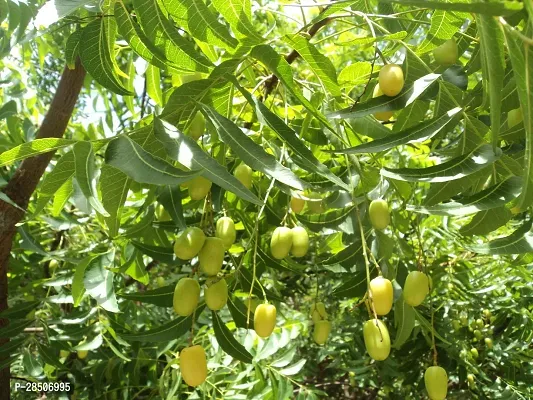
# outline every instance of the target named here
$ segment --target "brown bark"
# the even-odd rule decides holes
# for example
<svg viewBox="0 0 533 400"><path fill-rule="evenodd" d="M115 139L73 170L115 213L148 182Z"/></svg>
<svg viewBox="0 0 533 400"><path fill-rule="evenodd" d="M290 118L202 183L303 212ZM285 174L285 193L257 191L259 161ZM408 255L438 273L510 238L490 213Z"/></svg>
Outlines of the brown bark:
<svg viewBox="0 0 533 400"><path fill-rule="evenodd" d="M75 69L71 70L66 67L60 79L57 90L47 113L37 134L37 138L59 138L64 135L83 84L85 76L85 71L78 59ZM25 211L32 195L55 152L49 152L23 161L4 189L4 193ZM0 200L0 312L8 308L8 283L7 278L8 262L12 247L12 242L16 232L16 225L24 216L24 212ZM0 400L6 400L10 398L10 370L8 366L0 371ZM0 328L7 325L8 321L0 318ZM8 339L0 339L0 346L7 343Z"/></svg>

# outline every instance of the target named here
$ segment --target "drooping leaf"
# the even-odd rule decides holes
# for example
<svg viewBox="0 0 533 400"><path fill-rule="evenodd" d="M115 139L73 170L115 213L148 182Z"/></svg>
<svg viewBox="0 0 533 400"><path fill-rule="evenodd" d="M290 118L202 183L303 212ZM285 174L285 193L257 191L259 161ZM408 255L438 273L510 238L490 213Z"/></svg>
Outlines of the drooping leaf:
<svg viewBox="0 0 533 400"><path fill-rule="evenodd" d="M467 245L468 249L476 253L496 255L529 253L533 251L533 240L532 221L530 220L524 223L521 227L514 231L511 235L501 238L495 239L489 242L479 245Z"/></svg>
<svg viewBox="0 0 533 400"><path fill-rule="evenodd" d="M265 40L256 30L252 22L251 2L248 0L213 0L212 3L216 9L230 25L237 39L245 46L251 46L262 42Z"/></svg>
<svg viewBox="0 0 533 400"><path fill-rule="evenodd" d="M23 331L27 327L33 323L34 321L30 319L25 319L21 320L12 320L7 326L3 326L0 330L0 338L13 338Z"/></svg>
<svg viewBox="0 0 533 400"><path fill-rule="evenodd" d="M121 214L121 210L126 200L131 181L124 173L108 164L105 164L102 168L99 182L100 190L102 197L102 203L107 212L109 213L109 217L105 218L106 223L109 229L109 236L114 238L117 234L120 226Z"/></svg>
<svg viewBox="0 0 533 400"><path fill-rule="evenodd" d="M17 103L13 100L11 100L2 105L0 109L0 120L16 114L17 112Z"/></svg>
<svg viewBox="0 0 533 400"><path fill-rule="evenodd" d="M396 336L392 345L392 347L396 349L400 349L405 342L410 338L412 331L415 325L415 315L413 307L405 303L402 296L396 300L394 307L394 322L396 329Z"/></svg>
<svg viewBox="0 0 533 400"><path fill-rule="evenodd" d="M49 173L45 175L39 190L39 199L37 207L36 205L37 210L41 210L46 204L51 197L55 195L58 190L75 174L75 166L74 153L71 151L61 157L57 162L53 170Z"/></svg>
<svg viewBox="0 0 533 400"><path fill-rule="evenodd" d="M225 352L234 358L240 361L247 363L252 363L253 356L235 339L231 332L219 316L217 312L213 311L212 312L213 327L215 334L218 343Z"/></svg>
<svg viewBox="0 0 533 400"><path fill-rule="evenodd" d="M459 231L463 236L476 235L484 235L489 233L506 224L511 218L513 213L507 208L502 206L497 208L483 211L476 214L468 224L462 227Z"/></svg>
<svg viewBox="0 0 533 400"><path fill-rule="evenodd" d="M248 317L248 310L247 301L243 302L239 299L235 297L229 296L227 304L228 308L237 327L242 328L248 329L254 326L254 314L251 309ZM249 324L246 323L249 319Z"/></svg>
<svg viewBox="0 0 533 400"><path fill-rule="evenodd" d="M161 307L173 307L173 296L175 285L169 285L164 287L152 290L148 290L143 292L133 293L117 293L118 296L129 300L136 301L144 303L152 304Z"/></svg>
<svg viewBox="0 0 533 400"><path fill-rule="evenodd" d="M486 2L467 3L465 2L445 2L430 0L379 0L381 1L391 3L396 3L401 5L410 6L433 9L444 10L457 11L469 13L483 14L496 16L513 14L523 8L522 4L514 1Z"/></svg>
<svg viewBox="0 0 533 400"><path fill-rule="evenodd" d="M363 297L367 289L366 271L361 271L356 274L351 278L333 290L332 295L336 298L358 298Z"/></svg>
<svg viewBox="0 0 533 400"><path fill-rule="evenodd" d="M456 32L460 30L465 20L464 16L457 13L443 10L435 10L431 17L431 25L424 40L417 49L417 54L422 54L428 52L453 37Z"/></svg>
<svg viewBox="0 0 533 400"><path fill-rule="evenodd" d="M30 142L22 144L0 154L0 167L8 165L14 162L62 148L75 144L75 140L55 138L48 138L44 139L36 139Z"/></svg>
<svg viewBox="0 0 533 400"><path fill-rule="evenodd" d="M116 299L113 282L114 274L111 270L107 269L108 265L104 265L100 262L95 264L90 264L86 270L84 276L84 285L89 295L96 300L99 305L106 310L112 312L119 312L118 304ZM107 259L112 259L111 257L107 257Z"/></svg>
<svg viewBox="0 0 533 400"><path fill-rule="evenodd" d="M169 248L158 246L151 245L142 243L137 241L130 242L140 251L145 254L154 259L171 265L177 265L182 264L181 260L177 259L172 248L170 246Z"/></svg>
<svg viewBox="0 0 533 400"><path fill-rule="evenodd" d="M161 191L158 197L158 201L162 204L164 208L169 214L176 225L181 229L186 229L186 224L185 219L183 213L181 198L181 191L179 186L164 186Z"/></svg>

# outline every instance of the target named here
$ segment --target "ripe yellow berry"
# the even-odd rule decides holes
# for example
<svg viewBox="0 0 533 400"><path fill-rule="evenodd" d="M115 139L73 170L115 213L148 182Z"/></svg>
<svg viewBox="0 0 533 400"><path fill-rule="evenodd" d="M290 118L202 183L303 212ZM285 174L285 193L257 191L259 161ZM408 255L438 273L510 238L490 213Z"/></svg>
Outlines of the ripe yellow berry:
<svg viewBox="0 0 533 400"><path fill-rule="evenodd" d="M390 214L388 204L385 200L381 199L371 201L369 208L369 215L371 223L374 228L378 230L383 230L389 225L390 221Z"/></svg>
<svg viewBox="0 0 533 400"><path fill-rule="evenodd" d="M448 40L440 46L434 49L433 53L436 63L443 66L450 66L456 63L458 58L458 47L456 42L453 38Z"/></svg>
<svg viewBox="0 0 533 400"><path fill-rule="evenodd" d="M173 298L173 308L178 315L186 317L192 314L198 305L200 294L200 287L197 281L191 278L182 278L176 285Z"/></svg>
<svg viewBox="0 0 533 400"><path fill-rule="evenodd" d="M228 297L228 288L227 283L225 279L209 278L206 282L206 288L204 294L206 304L209 309L216 311L222 309L226 305Z"/></svg>
<svg viewBox="0 0 533 400"><path fill-rule="evenodd" d="M378 319L372 319L367 321L366 321L363 327L364 340L365 346L371 358L377 361L385 360L389 355L391 346L389 332L384 322Z"/></svg>
<svg viewBox="0 0 533 400"><path fill-rule="evenodd" d="M196 227L190 227L185 230L176 240L174 247L174 252L179 259L185 260L189 260L195 257L203 246L206 240L204 232L200 229Z"/></svg>
<svg viewBox="0 0 533 400"><path fill-rule="evenodd" d="M316 323L322 320L326 320L328 317L328 315L326 311L325 306L322 302L317 302L312 305L310 310L312 319L313 322Z"/></svg>
<svg viewBox="0 0 533 400"><path fill-rule="evenodd" d="M297 214L301 212L303 209L306 203L304 199L299 198L295 197L291 197L290 206L292 211Z"/></svg>
<svg viewBox="0 0 533 400"><path fill-rule="evenodd" d="M432 400L445 400L447 393L448 379L446 371L442 367L436 366L430 366L426 371L424 375L425 386L428 393L429 398Z"/></svg>
<svg viewBox="0 0 533 400"><path fill-rule="evenodd" d="M292 233L292 241L291 254L295 257L303 257L307 254L309 246L309 237L306 229L300 226L297 226L291 229Z"/></svg>
<svg viewBox="0 0 533 400"><path fill-rule="evenodd" d="M239 164L241 165L237 166L234 172L234 176L249 190L252 186L252 175L253 171L252 170L248 165L244 164Z"/></svg>
<svg viewBox="0 0 533 400"><path fill-rule="evenodd" d="M201 112L197 112L193 118L185 133L195 140L197 140L204 134L206 125L205 120L205 118Z"/></svg>
<svg viewBox="0 0 533 400"><path fill-rule="evenodd" d="M207 237L204 244L198 255L200 268L205 274L209 276L213 276L217 274L221 270L223 263L225 251L224 246L222 239L215 237Z"/></svg>
<svg viewBox="0 0 533 400"><path fill-rule="evenodd" d="M331 322L326 320L322 320L315 323L314 329L313 332L313 338L315 342L319 345L323 345L326 342L331 330Z"/></svg>
<svg viewBox="0 0 533 400"><path fill-rule="evenodd" d="M381 68L379 75L379 85L383 93L388 96L395 96L399 94L403 88L404 84L404 75L401 66L394 64L388 64Z"/></svg>
<svg viewBox="0 0 533 400"><path fill-rule="evenodd" d="M205 198L211 189L212 182L202 176L198 176L191 180L188 184L188 190L191 200L200 200Z"/></svg>
<svg viewBox="0 0 533 400"><path fill-rule="evenodd" d="M403 297L405 302L409 305L416 307L422 303L429 292L429 280L427 276L422 272L417 271L413 271L408 274L405 282L403 292Z"/></svg>
<svg viewBox="0 0 533 400"><path fill-rule="evenodd" d="M85 359L88 355L88 351L86 350L78 350L77 353L77 357L80 359Z"/></svg>
<svg viewBox="0 0 533 400"><path fill-rule="evenodd" d="M224 247L227 251L232 246L235 241L236 237L236 231L234 222L231 218L227 217L222 217L217 221L216 226L216 231L215 235L223 241Z"/></svg>
<svg viewBox="0 0 533 400"><path fill-rule="evenodd" d="M384 111L382 112L376 112L374 115L375 118L380 121L388 121L393 116L394 112L392 111ZM373 98L382 97L383 93L378 83L374 88L373 94Z"/></svg>
<svg viewBox="0 0 533 400"><path fill-rule="evenodd" d="M518 108L512 110L508 112L508 127L511 128L523 122L523 116L522 112L520 108Z"/></svg>
<svg viewBox="0 0 533 400"><path fill-rule="evenodd" d="M254 329L258 335L263 338L269 337L273 331L275 327L276 321L276 307L271 304L260 304L256 309L254 315Z"/></svg>
<svg viewBox="0 0 533 400"><path fill-rule="evenodd" d="M372 298L377 315L387 315L390 311L392 307L393 303L393 287L391 281L379 275L370 282L370 290L372 294Z"/></svg>
<svg viewBox="0 0 533 400"><path fill-rule="evenodd" d="M203 383L207 377L207 361L205 351L202 346L198 345L187 347L180 352L179 364L183 379L187 385L195 387Z"/></svg>
<svg viewBox="0 0 533 400"><path fill-rule="evenodd" d="M272 256L276 259L282 259L286 257L289 253L291 249L293 243L292 230L287 227L279 227L274 230L272 235L271 242L271 252Z"/></svg>

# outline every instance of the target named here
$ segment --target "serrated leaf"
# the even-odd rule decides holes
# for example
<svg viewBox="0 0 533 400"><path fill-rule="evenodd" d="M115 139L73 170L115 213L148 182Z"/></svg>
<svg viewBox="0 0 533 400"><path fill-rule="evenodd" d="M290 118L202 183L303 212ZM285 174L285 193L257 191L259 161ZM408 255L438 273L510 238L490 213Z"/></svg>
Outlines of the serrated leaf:
<svg viewBox="0 0 533 400"><path fill-rule="evenodd" d="M470 3L462 2L448 2L424 0L379 0L386 3L395 3L406 6L411 6L423 8L457 11L469 13L483 14L496 16L512 14L522 9L523 5L515 1L483 2Z"/></svg>
<svg viewBox="0 0 533 400"><path fill-rule="evenodd" d="M395 302L394 309L394 321L396 329L396 336L394 341L392 345L393 348L398 349L408 340L415 325L415 313L413 307L405 303L402 296Z"/></svg>
<svg viewBox="0 0 533 400"><path fill-rule="evenodd" d="M347 66L339 73L337 78L340 85L344 87L352 87L356 85L361 84L368 82L369 77L372 70L371 62L356 62Z"/></svg>
<svg viewBox="0 0 533 400"><path fill-rule="evenodd" d="M346 41L338 42L335 44L342 46L352 46L356 45L358 46L370 44L377 42L381 42L386 41L388 42L394 40L401 40L407 37L407 31L399 31L394 33L373 37L374 36L362 37L357 37L353 39Z"/></svg>
<svg viewBox="0 0 533 400"><path fill-rule="evenodd" d="M105 220L109 230L109 236L114 238L117 234L120 226L121 214L121 210L126 200L131 181L124 173L108 164L106 164L102 167L99 182L100 191L102 198L102 203L109 215Z"/></svg>
<svg viewBox="0 0 533 400"><path fill-rule="evenodd" d="M105 18L97 18L84 27L81 40L85 45L80 47L80 57L83 65L89 74L100 84L104 87L120 95L134 95L125 88L116 75L112 62L107 41L107 34L103 19Z"/></svg>
<svg viewBox="0 0 533 400"><path fill-rule="evenodd" d="M435 183L431 184L430 188L424 200L423 204L426 206L432 206L440 203L458 194L466 191L472 188L477 182L481 181L485 182L491 173L490 169L488 167L487 169L483 169L475 173L456 180L442 183Z"/></svg>
<svg viewBox="0 0 533 400"><path fill-rule="evenodd" d="M248 318L248 312L247 301L243 302L239 299L235 297L228 296L228 300L227 305L236 326L240 328L251 329L254 325L254 312L250 309L249 318L249 324L247 324Z"/></svg>
<svg viewBox="0 0 533 400"><path fill-rule="evenodd" d="M431 18L431 25L423 42L418 46L417 51L418 54L423 54L432 50L454 36L461 28L464 23L465 17L456 13L442 10L433 11Z"/></svg>
<svg viewBox="0 0 533 400"><path fill-rule="evenodd" d="M159 106L163 106L163 96L161 88L161 84L160 69L152 65L148 65L147 69L145 73L146 81L146 88L148 96Z"/></svg>
<svg viewBox="0 0 533 400"><path fill-rule="evenodd" d="M452 344L447 340L442 337L438 332L429 322L423 315L414 308L413 308L416 318L419 322L421 326L428 334L433 331L436 338L442 342L448 345Z"/></svg>
<svg viewBox="0 0 533 400"><path fill-rule="evenodd" d="M484 145L469 153L452 159L438 165L420 169L403 168L397 169L383 168L380 175L393 179L411 182L445 182L461 178L474 173L488 166L501 157L501 150L497 149L496 155L490 145Z"/></svg>
<svg viewBox="0 0 533 400"><path fill-rule="evenodd" d="M221 140L233 150L241 160L253 169L260 171L269 176L289 186L303 191L308 185L297 177L292 171L282 165L271 155L265 152L263 148L251 139L236 125L230 120L224 117L208 106L202 105L202 111L214 126Z"/></svg>
<svg viewBox="0 0 533 400"><path fill-rule="evenodd" d="M89 341L82 342L82 343L78 345L73 347L73 350L82 350L86 351L95 350L102 346L103 342L103 338L101 334L99 334Z"/></svg>
<svg viewBox="0 0 533 400"><path fill-rule="evenodd" d="M533 239L532 220L526 222L519 228L510 235L502 238L496 239L480 245L467 245L468 249L476 253L496 255L529 253L533 251Z"/></svg>
<svg viewBox="0 0 533 400"><path fill-rule="evenodd" d="M253 358L251 354L237 341L231 333L231 331L227 328L225 324L215 311L212 311L213 327L216 339L221 348L228 354L234 358L240 361L247 363L252 363Z"/></svg>
<svg viewBox="0 0 533 400"><path fill-rule="evenodd" d="M241 198L258 205L262 204L261 200L247 188L221 165L201 148L196 141L163 120L154 119L154 129L155 135L165 146L166 151L170 157L186 167L192 169L202 169L202 175L214 183L223 188L234 193Z"/></svg>
<svg viewBox="0 0 533 400"><path fill-rule="evenodd" d="M173 297L175 285L169 285L164 287L152 290L148 290L143 292L133 293L119 293L118 296L124 298L128 300L136 301L144 303L152 304L161 307L173 307Z"/></svg>
<svg viewBox="0 0 533 400"><path fill-rule="evenodd" d="M137 182L159 185L178 185L200 175L200 171L184 171L175 167L163 160L149 153L127 136L120 136L109 143L105 155L106 163L118 169Z"/></svg>
<svg viewBox="0 0 533 400"><path fill-rule="evenodd" d="M493 209L479 212L474 216L470 222L459 230L460 234L465 236L474 235L485 235L506 224L512 217L512 212L505 207L500 207Z"/></svg>
<svg viewBox="0 0 533 400"><path fill-rule="evenodd" d="M243 45L248 46L257 44L263 42L265 39L256 31L254 26L251 21L252 17L251 6L250 0L213 0L212 3L217 10L230 25L236 37Z"/></svg>
<svg viewBox="0 0 533 400"><path fill-rule="evenodd" d="M48 138L44 139L35 139L35 140L15 147L0 154L0 167L8 165L14 162L45 153L66 147L74 144L78 141L73 140L56 138Z"/></svg>

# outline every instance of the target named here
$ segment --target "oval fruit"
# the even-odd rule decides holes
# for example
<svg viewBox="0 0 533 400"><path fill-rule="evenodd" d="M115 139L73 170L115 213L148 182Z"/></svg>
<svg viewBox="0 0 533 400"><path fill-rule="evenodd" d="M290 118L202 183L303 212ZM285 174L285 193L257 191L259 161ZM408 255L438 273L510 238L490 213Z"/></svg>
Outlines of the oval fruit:
<svg viewBox="0 0 533 400"><path fill-rule="evenodd" d="M479 353L477 349L475 348L471 348L470 352L473 358L476 359L479 357Z"/></svg>
<svg viewBox="0 0 533 400"><path fill-rule="evenodd" d="M165 286L166 284L166 282L164 278L160 276L161 277L158 277L156 281L158 286L161 287Z"/></svg>
<svg viewBox="0 0 533 400"><path fill-rule="evenodd" d="M389 333L385 324L380 319L372 319L365 322L363 327L364 341L366 349L370 356L372 358L377 361L385 360L389 355L391 346Z"/></svg>
<svg viewBox="0 0 533 400"><path fill-rule="evenodd" d="M331 322L326 320L322 320L315 323L313 334L313 338L315 342L319 345L323 345L326 342L331 330Z"/></svg>
<svg viewBox="0 0 533 400"><path fill-rule="evenodd" d="M177 238L174 247L174 252L176 256L182 260L189 260L195 257L199 252L203 246L205 242L206 238L204 232L200 228L194 227L189 227Z"/></svg>
<svg viewBox="0 0 533 400"><path fill-rule="evenodd" d="M49 269L51 270L55 270L58 266L58 261L54 259L52 259L51 261L50 259L49 265Z"/></svg>
<svg viewBox="0 0 533 400"><path fill-rule="evenodd" d="M480 330L476 329L475 331L474 329L474 333L473 331L475 337L479 340L483 337L483 335Z"/></svg>
<svg viewBox="0 0 533 400"><path fill-rule="evenodd" d="M276 321L276 307L271 304L260 304L256 309L254 313L254 329L258 335L263 338L269 337L273 331L275 327Z"/></svg>
<svg viewBox="0 0 533 400"><path fill-rule="evenodd" d="M231 218L227 217L222 217L217 221L216 226L216 230L215 235L222 240L225 250L229 249L235 241L236 237L236 231L234 222Z"/></svg>
<svg viewBox="0 0 533 400"><path fill-rule="evenodd" d="M389 225L390 221L390 214L388 204L385 200L381 199L371 201L369 208L369 215L371 223L374 228L378 230L383 230Z"/></svg>
<svg viewBox="0 0 533 400"><path fill-rule="evenodd" d="M198 305L200 294L200 287L197 281L191 278L183 278L178 281L174 291L173 302L173 308L178 315L186 317L192 314Z"/></svg>
<svg viewBox="0 0 533 400"><path fill-rule="evenodd" d="M291 229L292 233L292 241L291 254L295 257L303 257L307 254L309 246L309 237L306 229L300 226L297 226Z"/></svg>
<svg viewBox="0 0 533 400"><path fill-rule="evenodd" d="M393 287L391 281L379 275L370 282L370 288L372 295L373 302L377 315L387 315L390 311L392 307L393 303Z"/></svg>
<svg viewBox="0 0 533 400"><path fill-rule="evenodd" d="M485 345L486 345L488 349L492 349L493 347L493 342L491 338L486 338L484 339Z"/></svg>
<svg viewBox="0 0 533 400"><path fill-rule="evenodd" d="M422 303L429 292L429 280L427 276L422 272L417 271L413 271L408 274L406 279L404 287L403 292L404 301L409 305L416 307Z"/></svg>
<svg viewBox="0 0 533 400"><path fill-rule="evenodd" d="M523 122L523 116L522 112L520 108L515 109L511 110L508 113L508 127L511 128Z"/></svg>
<svg viewBox="0 0 533 400"><path fill-rule="evenodd" d="M322 320L326 320L328 317L328 315L326 311L325 306L322 302L317 302L311 306L311 312L312 320L315 324L316 323Z"/></svg>
<svg viewBox="0 0 533 400"><path fill-rule="evenodd" d="M430 400L443 400L446 398L447 394L448 379L446 371L442 367L436 366L430 366L425 372L424 376L425 386L429 396Z"/></svg>
<svg viewBox="0 0 533 400"><path fill-rule="evenodd" d="M202 113L198 111L195 115L187 129L185 133L195 140L198 140L205 132L206 123L205 122L205 118Z"/></svg>
<svg viewBox="0 0 533 400"><path fill-rule="evenodd" d="M208 308L212 310L217 311L221 309L226 305L228 297L228 289L227 282L223 278L217 281L217 278L209 278L206 282L207 287L204 292L205 302Z"/></svg>
<svg viewBox="0 0 533 400"><path fill-rule="evenodd" d="M272 235L271 242L271 252L272 256L276 259L282 259L286 257L289 253L293 244L292 231L289 227L279 227L274 230Z"/></svg>
<svg viewBox="0 0 533 400"><path fill-rule="evenodd" d="M225 250L223 240L217 237L207 237L204 244L198 255L200 268L205 274L209 276L213 276L217 274L221 270L223 263Z"/></svg>
<svg viewBox="0 0 533 400"><path fill-rule="evenodd" d="M203 383L207 377L207 363L205 351L202 346L198 345L187 347L180 352L179 364L183 379L187 385L195 387Z"/></svg>
<svg viewBox="0 0 533 400"><path fill-rule="evenodd" d="M390 111L384 111L382 112L378 112L373 114L376 119L380 121L388 121L393 116L394 112ZM373 94L373 98L376 98L382 96L383 94L379 84L377 84L374 88Z"/></svg>
<svg viewBox="0 0 533 400"><path fill-rule="evenodd" d="M77 353L77 357L80 359L85 359L88 355L88 351L86 350L78 350Z"/></svg>
<svg viewBox="0 0 533 400"><path fill-rule="evenodd" d="M234 172L234 176L249 190L252 186L252 170L248 165L244 164L239 164L241 165L237 166Z"/></svg>
<svg viewBox="0 0 533 400"><path fill-rule="evenodd" d="M379 85L383 93L388 96L395 96L400 93L403 88L404 84L404 75L401 66L394 64L388 64L382 67L379 73Z"/></svg>
<svg viewBox="0 0 533 400"><path fill-rule="evenodd" d="M290 206L291 210L295 213L297 214L301 212L303 209L305 205L305 200L300 198L295 197L291 197Z"/></svg>
<svg viewBox="0 0 533 400"><path fill-rule="evenodd" d="M448 40L440 46L434 49L433 53L436 63L443 66L450 66L456 63L458 59L458 47L456 42L453 38Z"/></svg>
<svg viewBox="0 0 533 400"><path fill-rule="evenodd" d="M190 181L188 185L188 192L191 200L200 200L205 198L211 189L212 182L202 176L198 176Z"/></svg>

